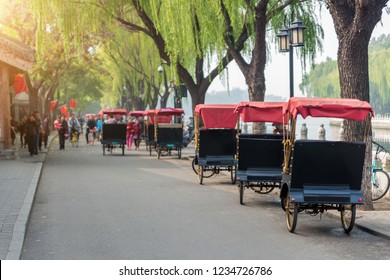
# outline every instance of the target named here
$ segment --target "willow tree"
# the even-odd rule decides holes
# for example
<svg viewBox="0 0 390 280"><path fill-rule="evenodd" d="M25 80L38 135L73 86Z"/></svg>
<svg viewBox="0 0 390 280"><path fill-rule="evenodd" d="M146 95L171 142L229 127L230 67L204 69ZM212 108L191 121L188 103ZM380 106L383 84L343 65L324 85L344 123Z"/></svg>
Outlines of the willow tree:
<svg viewBox="0 0 390 280"><path fill-rule="evenodd" d="M57 25L61 27L68 47L71 41L81 45L82 39L87 32L97 33L101 32L102 27L109 33L112 28L123 28L129 32L142 32L153 40L159 52L160 58L173 70L170 76L175 76L187 86L191 96L193 106L200 103L204 103L206 92L213 79L217 76L232 59L228 54L220 58L214 67L209 66L211 65L213 51L210 47L210 43L215 39L214 35L202 29L199 20L201 13L201 7L205 6L203 2L198 0L186 1L182 0L172 1L161 1L153 0L147 1L127 0L120 0L104 1L94 0L86 2L54 0L32 0L35 4L34 8L41 27L41 35L47 21L56 18ZM175 29L183 29L185 36L179 36ZM55 11L55 15L49 11Z"/></svg>
<svg viewBox="0 0 390 280"><path fill-rule="evenodd" d="M151 108L156 108L160 96L161 108L166 107L166 101L168 97L160 94L159 89L161 78L157 70L161 62L159 58L159 54L153 42L149 37L142 33L130 33L122 28L112 29L112 35L99 45L99 54L103 59L103 66L110 70L108 73L111 78L113 88L117 99L122 101L121 106L129 110L143 110L148 106Z"/></svg>
<svg viewBox="0 0 390 280"><path fill-rule="evenodd" d="M327 0L329 10L334 22L335 29L339 43L337 56L338 64L340 88L342 98L356 98L368 102L370 101L369 90L368 51L368 46L373 31L376 25L381 19L382 11L388 0ZM371 120L367 119L363 122L345 121L345 128L346 139L352 141L360 141L367 140L365 164L362 181L366 210L374 209L371 198L371 161L372 157L371 153L372 149ZM363 139L364 135L368 138Z"/></svg>
<svg viewBox="0 0 390 280"><path fill-rule="evenodd" d="M101 27L103 19L105 26L115 27L117 23L130 32L142 32L151 38L158 49L161 58L174 69L179 78L187 87L190 93L193 107L197 104L204 103L206 91L215 77L217 77L234 57L243 72L247 82L251 100L264 101L265 85L264 71L266 62L266 27L269 22L271 27L282 27L284 16L281 12L290 5L294 5L288 12L287 20L294 16L300 16L308 27L309 39L303 54L313 55L314 51L322 30L314 24L311 2L294 0L283 1L269 0L253 1L209 0L205 6L203 0L177 0L173 1L147 0L127 0L73 2L34 0L41 5L36 8L44 15L48 4L55 10L68 38L76 38L86 31L91 32ZM252 61L246 64L246 59L252 55Z"/></svg>

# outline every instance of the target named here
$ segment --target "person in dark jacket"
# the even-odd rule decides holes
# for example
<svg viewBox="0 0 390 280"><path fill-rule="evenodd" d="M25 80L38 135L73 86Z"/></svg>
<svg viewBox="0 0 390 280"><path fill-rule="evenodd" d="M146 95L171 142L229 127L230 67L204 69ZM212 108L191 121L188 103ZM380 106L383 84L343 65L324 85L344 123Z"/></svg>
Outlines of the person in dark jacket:
<svg viewBox="0 0 390 280"><path fill-rule="evenodd" d="M34 114L31 114L26 122L25 129L26 137L28 148L31 157L35 152L36 146L36 142L37 136L39 132L39 128L36 121Z"/></svg>
<svg viewBox="0 0 390 280"><path fill-rule="evenodd" d="M60 121L61 125L58 132L59 136L60 151L65 149L65 138L67 133L68 135L68 125L67 121L66 121L64 116L61 116L61 120Z"/></svg>

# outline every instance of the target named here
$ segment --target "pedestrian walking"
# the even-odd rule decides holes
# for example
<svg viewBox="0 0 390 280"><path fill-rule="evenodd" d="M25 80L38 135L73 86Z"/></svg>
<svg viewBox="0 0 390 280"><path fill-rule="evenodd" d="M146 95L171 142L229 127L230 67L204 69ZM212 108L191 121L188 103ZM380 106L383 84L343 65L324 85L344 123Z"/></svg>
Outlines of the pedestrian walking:
<svg viewBox="0 0 390 280"><path fill-rule="evenodd" d="M127 124L126 131L126 139L127 149L130 150L131 150L133 141L133 138L135 130L134 124L131 119L129 119Z"/></svg>
<svg viewBox="0 0 390 280"><path fill-rule="evenodd" d="M136 149L136 150L140 150L139 149L141 138L142 130L142 126L139 122L137 118L135 121L134 128L134 133L133 138Z"/></svg>
<svg viewBox="0 0 390 280"><path fill-rule="evenodd" d="M38 154L40 139L40 133L41 121L41 117L39 112L37 111L34 112L34 116L36 123L36 125L38 130L36 135L35 146L34 154Z"/></svg>
<svg viewBox="0 0 390 280"><path fill-rule="evenodd" d="M48 142L48 138L50 134L50 131L49 118L47 114L45 114L43 119L41 123L40 134L41 132L40 138L39 149L40 151L43 143L44 145L44 147L47 148Z"/></svg>
<svg viewBox="0 0 390 280"><path fill-rule="evenodd" d="M65 139L68 134L68 125L66 121L64 116L61 116L60 125L59 132L58 130L59 136L60 151L65 149Z"/></svg>
<svg viewBox="0 0 390 280"><path fill-rule="evenodd" d="M87 142L88 142L90 146L92 146L94 142L96 129L96 122L93 115L91 115L87 123L86 128L87 128L86 131L88 130L88 137Z"/></svg>
<svg viewBox="0 0 390 280"><path fill-rule="evenodd" d="M36 143L37 137L39 130L38 131L39 128L36 121L35 116L35 114L31 114L26 123L25 131L26 135L27 144L30 155L31 156L33 156L33 154L36 154L36 147L37 147Z"/></svg>
<svg viewBox="0 0 390 280"><path fill-rule="evenodd" d="M96 124L97 130L97 137L95 137L99 140L100 138L102 127L103 122L101 117L99 116Z"/></svg>

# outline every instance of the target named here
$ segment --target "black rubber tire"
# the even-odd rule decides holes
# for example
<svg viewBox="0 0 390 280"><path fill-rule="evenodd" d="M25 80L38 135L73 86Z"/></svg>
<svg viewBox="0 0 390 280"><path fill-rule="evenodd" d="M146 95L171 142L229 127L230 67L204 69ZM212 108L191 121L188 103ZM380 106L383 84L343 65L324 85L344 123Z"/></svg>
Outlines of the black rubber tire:
<svg viewBox="0 0 390 280"><path fill-rule="evenodd" d="M196 159L194 156L194 159L192 161L192 168L195 174L198 175L198 173L197 168L198 168L196 164Z"/></svg>
<svg viewBox="0 0 390 280"><path fill-rule="evenodd" d="M341 210L341 221L343 229L344 229L345 233L350 233L354 227L356 214L356 205L354 204L345 204L347 205L342 205Z"/></svg>
<svg viewBox="0 0 390 280"><path fill-rule="evenodd" d="M288 230L292 233L294 232L297 224L298 216L298 204L293 202L290 202L290 193L288 193L286 199L285 213L286 215L286 222Z"/></svg>
<svg viewBox="0 0 390 280"><path fill-rule="evenodd" d="M230 174L231 172L231 183L234 184L236 183L237 175L237 166L235 165L233 166L232 166L231 170Z"/></svg>
<svg viewBox="0 0 390 280"><path fill-rule="evenodd" d="M243 182L241 182L239 183L239 187L240 203L242 205L244 205L243 199L244 195L244 186Z"/></svg>
<svg viewBox="0 0 390 280"><path fill-rule="evenodd" d="M205 167L201 166L198 165L198 178L199 184L201 184L202 186L203 182L203 177L204 179L203 172L203 168Z"/></svg>

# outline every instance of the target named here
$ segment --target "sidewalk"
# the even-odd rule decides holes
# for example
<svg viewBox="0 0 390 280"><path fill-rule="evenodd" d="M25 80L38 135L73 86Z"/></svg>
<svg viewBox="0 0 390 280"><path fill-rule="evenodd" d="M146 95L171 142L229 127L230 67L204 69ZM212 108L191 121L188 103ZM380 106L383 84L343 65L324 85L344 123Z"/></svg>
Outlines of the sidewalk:
<svg viewBox="0 0 390 280"><path fill-rule="evenodd" d="M39 155L30 156L27 148L20 149L16 143L15 159L8 160L4 158L0 158L0 259L4 260L8 259L12 260L19 259L21 254L26 229L30 213L44 162L48 149L43 148Z"/></svg>
<svg viewBox="0 0 390 280"><path fill-rule="evenodd" d="M31 211L43 164L47 154L47 149L43 149L39 154L31 157L26 149L17 149L16 154L16 159L12 160L8 160L4 158L0 158L0 260L16 260L20 259L27 225L29 217ZM356 227L360 228L373 234L378 235L390 240L390 198L387 194L387 197L375 202L376 211L358 211L356 219ZM183 149L182 157L192 161L194 154L194 147L191 145Z"/></svg>

